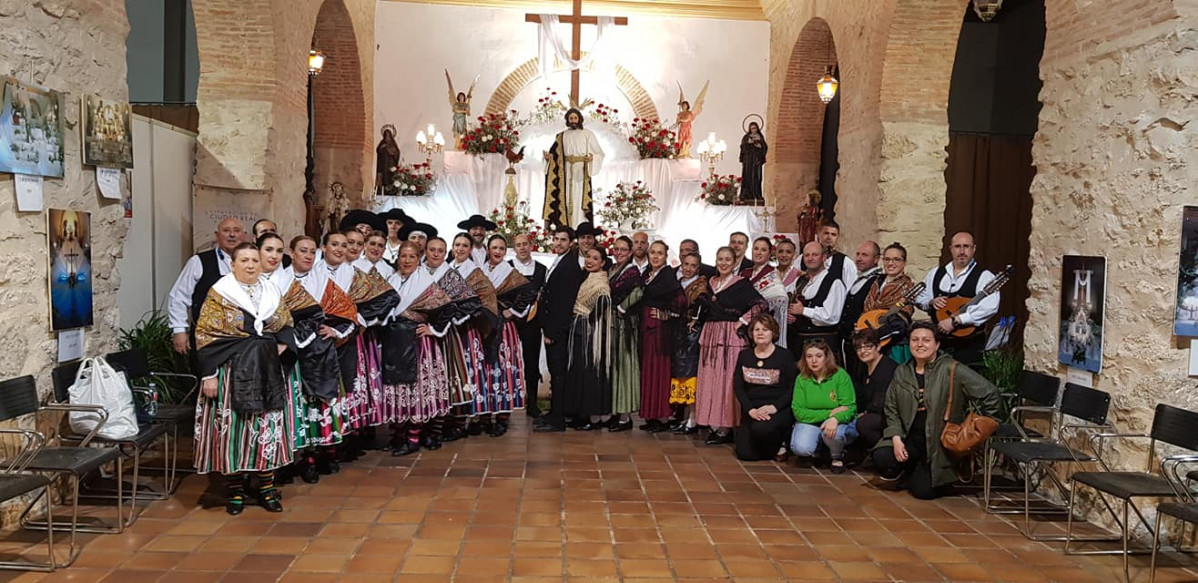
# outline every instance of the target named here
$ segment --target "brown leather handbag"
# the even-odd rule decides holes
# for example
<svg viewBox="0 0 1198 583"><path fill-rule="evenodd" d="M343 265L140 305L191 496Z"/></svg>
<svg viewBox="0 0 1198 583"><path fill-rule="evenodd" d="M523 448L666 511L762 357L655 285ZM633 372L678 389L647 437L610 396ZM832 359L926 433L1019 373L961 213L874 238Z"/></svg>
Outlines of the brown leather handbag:
<svg viewBox="0 0 1198 583"><path fill-rule="evenodd" d="M954 362L950 371L950 378L949 397L944 416L945 426L940 438L942 446L952 456L960 458L969 456L975 450L984 444L996 431L999 423L994 419L970 411L965 419L960 425L949 421L952 410L953 395L956 391L955 382L955 371L957 363Z"/></svg>

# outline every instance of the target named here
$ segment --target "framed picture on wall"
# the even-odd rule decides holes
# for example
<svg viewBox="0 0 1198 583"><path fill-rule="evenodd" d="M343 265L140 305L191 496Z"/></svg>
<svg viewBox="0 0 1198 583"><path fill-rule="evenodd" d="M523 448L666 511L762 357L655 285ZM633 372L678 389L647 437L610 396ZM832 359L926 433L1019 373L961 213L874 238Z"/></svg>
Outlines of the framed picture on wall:
<svg viewBox="0 0 1198 583"><path fill-rule="evenodd" d="M133 167L132 133L132 111L128 103L104 99L97 94L87 94L82 99L82 122L81 126L83 149L83 164L88 165L120 168L125 169Z"/></svg>
<svg viewBox="0 0 1198 583"><path fill-rule="evenodd" d="M1181 237L1175 311L1174 335L1184 337L1198 337L1198 206L1184 206L1182 212Z"/></svg>
<svg viewBox="0 0 1198 583"><path fill-rule="evenodd" d="M59 178L63 177L63 99L59 92L34 86L25 85L10 77L0 77L4 89L0 101L0 172Z"/></svg>
<svg viewBox="0 0 1198 583"><path fill-rule="evenodd" d="M1101 369L1103 352L1103 329L1105 294L1105 257L1067 255L1063 257L1062 269L1058 359L1062 364L1099 374Z"/></svg>
<svg viewBox="0 0 1198 583"><path fill-rule="evenodd" d="M90 262L90 212L56 209L50 209L47 213L47 230L49 242L49 279L51 330L56 331L93 325L92 269Z"/></svg>

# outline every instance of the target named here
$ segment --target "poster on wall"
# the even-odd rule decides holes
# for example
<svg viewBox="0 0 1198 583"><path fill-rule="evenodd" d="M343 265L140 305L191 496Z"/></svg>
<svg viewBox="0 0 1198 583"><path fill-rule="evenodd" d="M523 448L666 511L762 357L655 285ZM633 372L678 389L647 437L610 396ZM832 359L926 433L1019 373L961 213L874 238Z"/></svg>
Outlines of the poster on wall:
<svg viewBox="0 0 1198 583"><path fill-rule="evenodd" d="M24 174L58 178L63 177L63 96L58 92L34 86L24 85L14 78L0 77L3 84L3 95L0 104L0 173Z"/></svg>
<svg viewBox="0 0 1198 583"><path fill-rule="evenodd" d="M133 167L132 132L132 113L129 103L106 100L96 94L84 95L82 102L82 118L83 164L88 165L127 169Z"/></svg>
<svg viewBox="0 0 1198 583"><path fill-rule="evenodd" d="M50 209L47 214L47 230L49 241L49 275L51 330L56 331L93 325L92 271L90 261L90 213L82 211Z"/></svg>
<svg viewBox="0 0 1198 583"><path fill-rule="evenodd" d="M1181 239L1175 311L1174 332L1175 336L1198 337L1198 206L1184 206L1182 212Z"/></svg>
<svg viewBox="0 0 1198 583"><path fill-rule="evenodd" d="M1062 272L1058 360L1065 365L1095 373L1101 371L1103 346L1103 326L1105 295L1105 257L1067 255L1063 257Z"/></svg>

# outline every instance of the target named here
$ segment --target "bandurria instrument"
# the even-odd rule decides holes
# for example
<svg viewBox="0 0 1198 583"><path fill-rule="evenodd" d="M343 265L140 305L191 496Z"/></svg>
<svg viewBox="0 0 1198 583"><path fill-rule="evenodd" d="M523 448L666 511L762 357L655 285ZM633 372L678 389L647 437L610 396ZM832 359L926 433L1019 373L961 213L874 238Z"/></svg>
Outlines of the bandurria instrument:
<svg viewBox="0 0 1198 583"><path fill-rule="evenodd" d="M926 288L925 282L919 282L912 287L895 305L888 309L878 309L864 312L855 325L855 332L867 328L878 329L882 323L899 312L917 298ZM888 336L880 340L879 347L886 347L890 342L892 337Z"/></svg>
<svg viewBox="0 0 1198 583"><path fill-rule="evenodd" d="M1014 270L1013 265L1007 265L1005 269L992 280L973 298L957 297L947 298L945 307L936 310L935 319L939 321L952 318L967 310L971 306L978 304L984 299L996 292L1009 281ZM954 329L950 336L960 338L968 337L976 332L978 326L962 326Z"/></svg>

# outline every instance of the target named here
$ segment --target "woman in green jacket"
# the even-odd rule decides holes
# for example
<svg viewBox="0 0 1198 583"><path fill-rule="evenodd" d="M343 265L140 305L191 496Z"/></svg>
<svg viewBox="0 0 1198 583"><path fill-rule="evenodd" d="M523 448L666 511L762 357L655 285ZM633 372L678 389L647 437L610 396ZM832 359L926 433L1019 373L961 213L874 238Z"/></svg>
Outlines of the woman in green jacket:
<svg viewBox="0 0 1198 583"><path fill-rule="evenodd" d="M976 372L939 351L940 344L934 324L922 321L911 325L909 336L913 360L898 367L886 397L885 407L887 423L883 438L873 453L873 461L884 479L899 479L899 488L909 490L916 498L928 500L952 493L952 485L958 478L953 461L940 442L950 390L958 392L952 403L951 420L958 423L965 419L970 404L977 413L992 417L998 417L1001 398L997 388Z"/></svg>
<svg viewBox="0 0 1198 583"><path fill-rule="evenodd" d="M831 459L831 472L842 474L845 470L843 459L844 448L857 437L855 424L856 414L856 403L854 386L847 372L837 366L836 360L831 348L823 339L804 343L799 364L800 373L795 382L791 406L796 421L791 438L791 450L799 459L800 464L814 456L822 446L829 451Z"/></svg>

